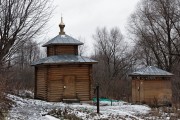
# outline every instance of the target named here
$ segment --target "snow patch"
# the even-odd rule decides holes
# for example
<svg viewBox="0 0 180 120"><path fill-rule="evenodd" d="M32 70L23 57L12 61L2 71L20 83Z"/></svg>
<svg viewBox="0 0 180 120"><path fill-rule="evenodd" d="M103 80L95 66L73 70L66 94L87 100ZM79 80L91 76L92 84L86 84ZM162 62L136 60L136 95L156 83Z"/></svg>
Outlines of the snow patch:
<svg viewBox="0 0 180 120"><path fill-rule="evenodd" d="M101 105L104 105L100 107L100 114L96 114L96 106L84 103L68 104L60 102L47 102L39 100L17 97L19 96L11 95L9 93L8 98L9 98L16 103L9 112L8 120L12 120L10 119L17 120L21 119L26 120L59 120L49 115L47 115L50 111L58 109L62 110L62 111L66 109L71 114L73 114L80 118L84 120L97 119L120 119L124 118L131 119L140 119L139 116L142 115L147 114L151 110L148 106L142 105L132 105L123 101L113 102L112 107L110 102L101 102Z"/></svg>
<svg viewBox="0 0 180 120"><path fill-rule="evenodd" d="M44 116L48 119L46 120L60 120L52 116L48 115Z"/></svg>

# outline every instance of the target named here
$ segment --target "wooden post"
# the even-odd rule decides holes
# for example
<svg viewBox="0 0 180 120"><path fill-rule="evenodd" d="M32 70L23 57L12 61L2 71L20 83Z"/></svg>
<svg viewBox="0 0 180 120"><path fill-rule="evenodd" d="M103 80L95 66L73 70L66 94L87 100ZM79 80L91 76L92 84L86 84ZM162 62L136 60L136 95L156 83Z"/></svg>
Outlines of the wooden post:
<svg viewBox="0 0 180 120"><path fill-rule="evenodd" d="M139 104L141 104L141 97L140 96L141 96L140 92L141 88L140 84L140 80L139 79Z"/></svg>
<svg viewBox="0 0 180 120"><path fill-rule="evenodd" d="M97 92L96 90L97 96L97 112L99 115L99 85L97 85L96 88Z"/></svg>
<svg viewBox="0 0 180 120"><path fill-rule="evenodd" d="M36 100L37 96L37 71L38 67L35 66L35 71L34 69L35 75L35 79L34 77L35 81L33 82L35 82L34 85L35 83L34 92L34 97Z"/></svg>

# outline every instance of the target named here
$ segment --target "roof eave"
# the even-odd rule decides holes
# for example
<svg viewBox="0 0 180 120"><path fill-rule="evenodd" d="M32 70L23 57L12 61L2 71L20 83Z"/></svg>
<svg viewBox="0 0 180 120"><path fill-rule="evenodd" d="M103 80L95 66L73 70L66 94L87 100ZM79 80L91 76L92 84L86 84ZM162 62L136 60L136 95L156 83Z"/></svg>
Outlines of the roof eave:
<svg viewBox="0 0 180 120"><path fill-rule="evenodd" d="M99 62L64 62L60 63L43 63L35 64L31 64L31 66L45 65L57 65L70 64L97 64Z"/></svg>
<svg viewBox="0 0 180 120"><path fill-rule="evenodd" d="M148 75L136 74L130 74L127 76L131 76L129 77L134 76L174 76L174 74L170 75Z"/></svg>
<svg viewBox="0 0 180 120"><path fill-rule="evenodd" d="M44 47L56 45L83 45L85 43L76 43L78 44L74 43L56 43L52 44L45 44L41 46Z"/></svg>

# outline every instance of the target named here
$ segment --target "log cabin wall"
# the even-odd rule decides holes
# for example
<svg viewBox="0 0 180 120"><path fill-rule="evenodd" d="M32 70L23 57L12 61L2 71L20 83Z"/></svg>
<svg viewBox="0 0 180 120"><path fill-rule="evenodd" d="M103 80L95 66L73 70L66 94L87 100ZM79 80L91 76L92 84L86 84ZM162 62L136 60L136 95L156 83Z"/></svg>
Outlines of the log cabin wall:
<svg viewBox="0 0 180 120"><path fill-rule="evenodd" d="M47 73L47 66L37 66L39 67L35 67L35 98L45 100L47 99L47 76L48 78Z"/></svg>
<svg viewBox="0 0 180 120"><path fill-rule="evenodd" d="M147 80L133 79L132 82L132 102L136 103L137 102L144 102L149 104L153 104L155 101L156 99L158 103L161 103L165 101L171 102L172 94L171 85L171 81L172 80L168 79L165 80L161 78L157 78L153 80L149 80L145 79Z"/></svg>
<svg viewBox="0 0 180 120"><path fill-rule="evenodd" d="M63 72L60 67L61 66L50 66L48 72L48 79L49 77L48 81L49 85L48 83L48 101L61 101L62 97L63 85Z"/></svg>
<svg viewBox="0 0 180 120"><path fill-rule="evenodd" d="M172 94L171 85L171 81L169 80L155 79L157 80L146 80L144 83L144 101L146 101L148 103L153 103L157 101L158 103L162 103L166 101L171 102Z"/></svg>
<svg viewBox="0 0 180 120"><path fill-rule="evenodd" d="M38 67L37 72L37 90L35 94L37 94L36 98L41 99L45 99L48 101L62 101L63 98L65 98L64 93L66 88L64 88L64 78L67 76L75 76L75 80L74 84L75 88L75 98L79 99L81 101L86 101L91 100L92 96L92 88L91 84L92 80L91 74L92 76L92 65L77 65L73 64L71 65L67 64L69 65L52 65L44 67ZM47 82L44 80L47 78L48 76L48 78ZM47 100L46 98L47 96Z"/></svg>
<svg viewBox="0 0 180 120"><path fill-rule="evenodd" d="M78 55L78 46L76 45L55 45L53 46L48 46L47 49L47 56L58 55L67 54Z"/></svg>

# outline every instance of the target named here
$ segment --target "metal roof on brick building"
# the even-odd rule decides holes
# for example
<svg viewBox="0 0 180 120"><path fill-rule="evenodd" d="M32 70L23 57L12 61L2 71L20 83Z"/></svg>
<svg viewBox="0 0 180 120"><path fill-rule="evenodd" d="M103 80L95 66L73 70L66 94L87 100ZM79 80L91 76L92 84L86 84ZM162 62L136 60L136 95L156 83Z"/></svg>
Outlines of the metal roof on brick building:
<svg viewBox="0 0 180 120"><path fill-rule="evenodd" d="M48 64L64 64L69 63L67 64L74 63L81 63L88 64L97 63L97 61L91 59L86 57L84 57L77 55L54 55L56 56L51 56L44 58L41 59L33 63L32 65Z"/></svg>
<svg viewBox="0 0 180 120"><path fill-rule="evenodd" d="M153 66L146 66L148 67L144 67L128 75L132 76L136 76L140 75L145 76L145 75L154 76L172 76L173 74L169 72L163 70Z"/></svg>
<svg viewBox="0 0 180 120"><path fill-rule="evenodd" d="M57 35L57 36L53 38L49 41L42 46L45 47L51 45L82 45L83 43L68 35Z"/></svg>

